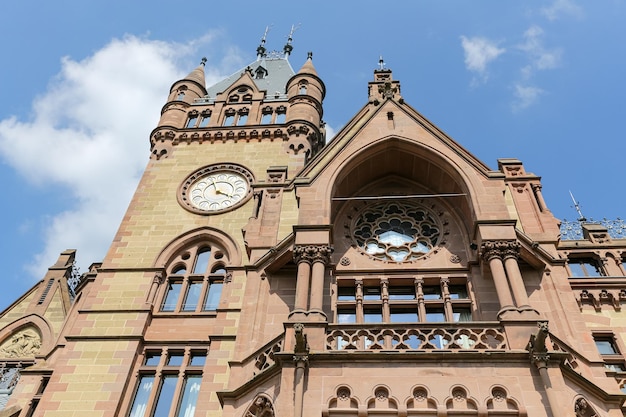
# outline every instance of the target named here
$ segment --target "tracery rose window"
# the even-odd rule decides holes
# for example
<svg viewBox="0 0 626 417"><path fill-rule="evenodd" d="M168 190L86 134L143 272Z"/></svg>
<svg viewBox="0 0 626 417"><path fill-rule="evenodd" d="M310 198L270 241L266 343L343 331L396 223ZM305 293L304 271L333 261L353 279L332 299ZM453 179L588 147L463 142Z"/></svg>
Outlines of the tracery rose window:
<svg viewBox="0 0 626 417"><path fill-rule="evenodd" d="M394 201L371 204L367 206L358 213L352 224L352 236L358 248L367 254L377 259L395 262L403 262L417 260L430 252L439 244L442 229L436 215L424 206L409 202L398 202Z"/></svg>

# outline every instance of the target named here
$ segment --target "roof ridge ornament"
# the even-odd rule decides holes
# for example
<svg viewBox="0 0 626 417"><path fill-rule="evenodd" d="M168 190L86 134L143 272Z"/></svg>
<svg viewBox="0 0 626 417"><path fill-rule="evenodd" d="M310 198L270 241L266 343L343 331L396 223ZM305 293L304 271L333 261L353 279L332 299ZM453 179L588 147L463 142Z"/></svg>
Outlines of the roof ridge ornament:
<svg viewBox="0 0 626 417"><path fill-rule="evenodd" d="M256 53L257 51L257 60L259 60L264 57L266 56L266 50L265 46L267 35L271 29L273 25L273 24L266 26L264 33L261 40L260 44L257 48Z"/></svg>
<svg viewBox="0 0 626 417"><path fill-rule="evenodd" d="M381 54L378 62L379 68L379 70L384 70L386 65L383 59L383 57Z"/></svg>
<svg viewBox="0 0 626 417"><path fill-rule="evenodd" d="M579 216L578 221L581 222L586 222L587 219L584 216L581 210L581 206L580 206L579 202L576 201L571 190L569 192L571 197L574 204L574 206L573 206L577 212Z"/></svg>
<svg viewBox="0 0 626 417"><path fill-rule="evenodd" d="M298 28L300 27L301 23L299 23L295 25L292 24L291 29L288 36L287 42L284 47L283 50L285 59L287 59L291 53L293 49L292 43L293 39L293 35Z"/></svg>

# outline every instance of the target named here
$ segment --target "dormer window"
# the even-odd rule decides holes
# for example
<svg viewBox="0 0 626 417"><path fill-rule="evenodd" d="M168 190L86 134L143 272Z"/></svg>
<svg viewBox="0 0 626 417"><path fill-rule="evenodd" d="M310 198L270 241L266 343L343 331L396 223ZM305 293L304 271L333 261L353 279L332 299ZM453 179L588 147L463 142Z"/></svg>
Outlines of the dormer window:
<svg viewBox="0 0 626 417"><path fill-rule="evenodd" d="M255 71L255 78L258 79L264 79L267 75L267 70L266 70L261 66L259 66Z"/></svg>

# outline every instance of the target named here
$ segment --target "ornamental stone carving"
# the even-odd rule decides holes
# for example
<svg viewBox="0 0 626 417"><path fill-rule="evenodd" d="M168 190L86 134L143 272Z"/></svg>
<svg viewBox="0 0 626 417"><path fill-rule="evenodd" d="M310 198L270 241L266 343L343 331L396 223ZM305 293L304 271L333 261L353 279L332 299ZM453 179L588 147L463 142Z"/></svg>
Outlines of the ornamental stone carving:
<svg viewBox="0 0 626 417"><path fill-rule="evenodd" d="M293 252L294 260L297 264L301 262L306 262L312 264L316 262L320 262L324 264L328 264L330 260L330 255L333 251L333 248L329 245L303 245L301 246L296 246Z"/></svg>
<svg viewBox="0 0 626 417"><path fill-rule="evenodd" d="M511 257L518 259L521 245L518 241L508 241L502 240L500 241L488 241L484 242L481 246L481 255L486 262L494 258L506 259Z"/></svg>
<svg viewBox="0 0 626 417"><path fill-rule="evenodd" d="M41 338L37 331L33 328L28 328L23 330L12 336L10 340L4 342L0 347L0 357L11 358L32 357L39 353L42 343Z"/></svg>

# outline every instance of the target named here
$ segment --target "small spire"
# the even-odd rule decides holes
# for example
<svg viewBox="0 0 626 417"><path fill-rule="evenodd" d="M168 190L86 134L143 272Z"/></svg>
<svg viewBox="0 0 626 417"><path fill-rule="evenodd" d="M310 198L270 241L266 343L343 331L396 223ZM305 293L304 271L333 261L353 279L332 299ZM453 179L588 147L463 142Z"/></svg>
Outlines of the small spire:
<svg viewBox="0 0 626 417"><path fill-rule="evenodd" d="M270 26L266 26L266 28L262 38L260 44L257 48L257 60L259 60L264 57L266 56L266 50L265 46L267 35L271 29L272 25L268 25Z"/></svg>
<svg viewBox="0 0 626 417"><path fill-rule="evenodd" d="M199 65L205 66L206 62L207 62L207 58L205 57L204 56L201 60L201 64Z"/></svg>
<svg viewBox="0 0 626 417"><path fill-rule="evenodd" d="M579 216L578 222L584 222L587 220L584 216L581 210L579 202L576 201L571 190L569 192L573 202L574 202L574 207L577 212Z"/></svg>
<svg viewBox="0 0 626 417"><path fill-rule="evenodd" d="M291 28L290 33L289 33L287 42L284 47L283 49L284 55L285 53L285 58L288 58L291 53L293 49L293 47L291 44L293 40L293 35L295 32L300 26L300 24L296 25L298 26L292 25Z"/></svg>
<svg viewBox="0 0 626 417"><path fill-rule="evenodd" d="M380 70L384 70L385 69L384 66L385 68L385 63L381 54L378 62L379 68Z"/></svg>

